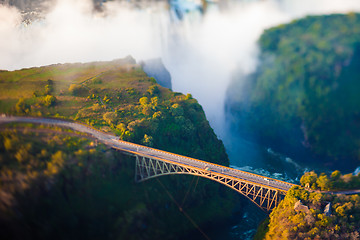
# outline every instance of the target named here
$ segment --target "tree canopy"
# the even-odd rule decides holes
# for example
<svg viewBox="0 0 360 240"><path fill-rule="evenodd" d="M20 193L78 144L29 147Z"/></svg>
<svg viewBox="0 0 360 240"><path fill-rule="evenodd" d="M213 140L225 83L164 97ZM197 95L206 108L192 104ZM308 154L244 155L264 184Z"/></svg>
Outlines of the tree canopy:
<svg viewBox="0 0 360 240"><path fill-rule="evenodd" d="M242 99L232 101L232 111L243 123L245 118L250 127L256 131L260 139L268 144L283 145L283 149L309 149L318 156L333 162L340 161L356 163L360 163L360 123L359 119L360 113L360 45L360 14L350 13L345 15L338 14L325 16L311 16L266 30L262 35L259 41L261 52L259 65L255 73L248 77Z"/></svg>

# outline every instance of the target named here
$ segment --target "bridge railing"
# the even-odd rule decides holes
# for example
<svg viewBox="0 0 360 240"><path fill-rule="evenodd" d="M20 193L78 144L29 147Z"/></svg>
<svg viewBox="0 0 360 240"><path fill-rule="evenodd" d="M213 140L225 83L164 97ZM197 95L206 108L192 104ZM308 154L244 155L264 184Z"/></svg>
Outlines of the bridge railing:
<svg viewBox="0 0 360 240"><path fill-rule="evenodd" d="M201 163L204 167L211 167L209 166L220 167L226 169L227 171L238 172L248 175L260 178L264 178L264 176L244 171L217 164L197 159L177 154L168 152L166 151L153 148L134 143L128 142L121 140L117 140L120 142L124 144L132 146L139 149L145 149L171 156L176 156L180 158L184 158L188 160L191 160L197 163ZM267 179L285 184L291 186L298 186L295 184L289 183L284 181L268 177L266 177ZM138 154L140 153L135 151L134 154Z"/></svg>
<svg viewBox="0 0 360 240"><path fill-rule="evenodd" d="M121 151L126 152L137 157L141 157L146 161L145 157L150 161L159 161L170 165L177 169L181 167L181 171L165 173L167 174L176 173L182 173L203 176L224 184L243 194L260 207L269 211L276 205L280 199L280 195L284 196L289 188L297 185L279 180L240 170L213 163L161 150L121 140L114 135L103 132L85 124L81 123L66 121L62 119L38 118L34 118L14 117L14 119L9 121L29 122L33 123L58 125L68 127L76 131L85 132L90 134L99 139L106 144ZM265 179L272 182L265 183ZM269 201L264 205L264 201ZM160 169L152 169L156 171ZM147 166L142 167L149 168Z"/></svg>

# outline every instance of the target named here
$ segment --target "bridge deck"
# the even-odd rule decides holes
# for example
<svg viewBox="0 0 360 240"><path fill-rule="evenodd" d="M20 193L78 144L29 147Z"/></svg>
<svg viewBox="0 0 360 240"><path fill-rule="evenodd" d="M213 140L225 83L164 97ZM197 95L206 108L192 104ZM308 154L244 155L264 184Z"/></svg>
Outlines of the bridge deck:
<svg viewBox="0 0 360 240"><path fill-rule="evenodd" d="M289 183L275 179L239 170L188 157L160 150L132 143L119 140L116 136L99 131L89 126L78 123L56 119L42 118L14 117L2 116L0 118L0 123L17 122L23 122L43 124L49 124L67 127L71 128L77 131L87 133L93 136L112 148L135 155L145 157L156 159L166 162L188 167L203 171L205 170L216 174L222 176L239 180L259 186L268 188L269 189L277 190L286 193L294 184Z"/></svg>
<svg viewBox="0 0 360 240"><path fill-rule="evenodd" d="M135 144L123 141L118 140L115 144L107 143L113 147L113 148L136 155L156 159L167 162L188 167L195 168L201 170L206 170L210 172L216 173L225 177L232 178L253 184L280 191L287 192L294 184L289 183L255 174L235 169L204 161L172 153Z"/></svg>

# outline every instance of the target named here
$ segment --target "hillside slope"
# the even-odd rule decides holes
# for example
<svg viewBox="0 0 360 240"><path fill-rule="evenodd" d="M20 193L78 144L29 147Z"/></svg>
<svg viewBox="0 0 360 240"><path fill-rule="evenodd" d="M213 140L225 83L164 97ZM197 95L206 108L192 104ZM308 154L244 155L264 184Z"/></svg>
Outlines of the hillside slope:
<svg viewBox="0 0 360 240"><path fill-rule="evenodd" d="M309 189L298 187L293 187L287 194L285 198L279 205L270 215L269 219L260 227L255 239L359 239L360 235L359 220L360 222L360 194L351 195L339 194L335 194L317 191L309 191ZM332 190L359 189L360 185L360 175L354 176L351 174L341 175L339 171L334 171L329 177L323 173L318 176L316 173L312 172L305 173L301 180L303 186L309 185L312 189L319 190Z"/></svg>
<svg viewBox="0 0 360 240"><path fill-rule="evenodd" d="M346 15L312 16L297 20L290 23L266 30L260 38L259 43L261 50L260 63L255 73L248 77L243 85L243 78L232 85L229 91L231 96L229 100L230 110L236 119L235 124L242 131L250 128L256 132L259 141L276 149L281 150L291 156L296 156L307 150L314 154L326 164L335 164L343 161L354 167L360 162L359 150L360 144L359 120L360 108L360 98L358 93L360 89L360 14L350 13ZM240 91L238 86L244 86Z"/></svg>
<svg viewBox="0 0 360 240"><path fill-rule="evenodd" d="M228 159L221 141L217 139L206 118L201 106L189 94L185 96L162 87L156 83L155 79L148 77L132 57L108 62L104 62L81 64L65 64L19 70L10 72L6 71L0 72L0 112L9 114L56 117L77 120L95 127L106 132L111 131L124 140L131 141L190 156L221 164L228 165Z"/></svg>
<svg viewBox="0 0 360 240"><path fill-rule="evenodd" d="M232 214L233 210L241 206L237 194L226 188L210 181L189 176L168 176L138 184L134 184L134 159L100 145L96 147L91 141L74 136L68 136L67 130L57 129L58 133L29 130L37 126L16 124L3 128L0 140L1 208L3 218L0 223L0 228L13 239L77 239L85 237L95 239L155 239L180 239L190 233L197 233L196 224L202 228L226 219ZM80 121L102 130L115 133L122 139L225 165L229 163L223 144L216 136L210 126L200 105L191 96L173 92L158 85L154 79L148 77L131 57L110 62L65 64L11 71L0 71L0 113L19 115L55 117ZM183 212L196 222L195 226ZM174 202L181 204L181 209Z"/></svg>

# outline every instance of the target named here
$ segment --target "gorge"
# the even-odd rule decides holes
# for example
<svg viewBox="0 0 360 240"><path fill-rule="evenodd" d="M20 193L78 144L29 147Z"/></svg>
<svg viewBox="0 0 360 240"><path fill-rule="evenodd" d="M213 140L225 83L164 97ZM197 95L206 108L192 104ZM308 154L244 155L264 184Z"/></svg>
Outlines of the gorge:
<svg viewBox="0 0 360 240"><path fill-rule="evenodd" d="M309 98L303 98L295 83L298 79L292 80L281 77L287 74L302 77L303 69L298 69L296 64L305 64L295 57L286 67L276 64L287 61L288 48L295 55L311 51L304 46L294 44L295 39L300 38L321 50L308 57L312 66L317 61L328 67L306 70L310 74L322 79L331 79L328 69L339 69L334 74L344 69L340 78L345 80L350 71L355 78L343 87L345 93L355 87L358 50L352 44L359 42L356 38L357 28L345 29L340 23L337 29L328 29L330 35L339 32L347 37L351 35L352 43L337 44L336 54L344 54L344 59L335 59L333 63L326 62L319 52L331 52L333 42L342 42L341 38L315 40L323 36L303 35L290 31L286 24L293 20L307 15L356 12L360 10L360 4L356 1L286 1L247 1L219 3L218 5L211 3L201 11L196 7L177 7L176 11L186 9L180 19L171 8L169 12L165 7L167 2L143 3L140 7L114 1L103 2L103 11L96 12L88 1L60 1L41 15L41 19L35 19L31 24L23 23L20 12L1 5L0 9L2 18L0 47L2 55L0 59L0 69L9 70L60 63L110 60L132 55L138 61L156 58L161 58L172 79L172 90L189 94L198 100L217 136L223 141L232 166L285 180L298 182L301 175L307 170L317 169L325 172L339 168L346 173L354 171L358 163L355 156L352 164L336 166L322 163L324 155L330 160L334 153L326 153L323 148L321 157L301 147L304 136L302 129L309 129L309 125L301 125L301 120L315 118L314 112L324 111L329 116L338 114L325 107L310 110L309 106L316 106L314 96L308 93ZM251 219L258 219L257 223L251 222L247 226L255 225L264 218L263 214L251 209L243 214L247 217L242 222L224 230L233 233L230 239L251 237L255 230L248 228L237 230ZM318 29L326 29L326 25L314 16L288 26L298 26L298 32L305 32ZM357 98L349 104L348 112L343 113L343 120L351 116L353 126L357 126ZM349 14L344 16L328 16L323 18L347 23L357 23L358 16ZM270 102L273 110L280 102L285 102L289 105L282 105L284 118L277 119L279 112L274 111L266 112L263 106ZM272 94L274 90L278 97L278 102L272 102L268 98L252 99L251 94ZM328 96L320 90L326 87L313 80L313 86L318 92L317 98ZM355 148L346 144L344 135L335 147L340 146L338 150ZM307 106L291 102L293 92L299 97L296 101L310 100ZM285 81L280 84L268 77L265 72ZM250 91L252 82L259 76L257 89ZM343 99L357 94L351 91L350 96L340 93ZM331 102L331 106L341 109L336 102ZM264 30L278 25L278 29L267 30L263 35ZM299 109L305 106L309 111L305 113ZM356 143L357 132L353 132L353 138ZM330 87L336 90L336 80ZM296 127L286 117L294 119ZM319 121L320 127L328 123ZM290 69L289 72L281 72L282 69ZM348 156L342 156L339 160L344 160ZM248 216L255 211L255 216ZM350 128L344 132L352 132ZM245 234L249 229L253 232ZM313 26L309 31L308 25ZM295 36L287 38L283 36ZM276 69L269 73L270 69Z"/></svg>

